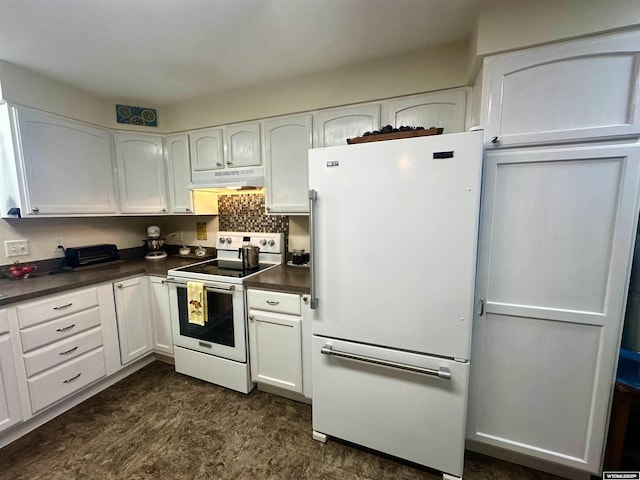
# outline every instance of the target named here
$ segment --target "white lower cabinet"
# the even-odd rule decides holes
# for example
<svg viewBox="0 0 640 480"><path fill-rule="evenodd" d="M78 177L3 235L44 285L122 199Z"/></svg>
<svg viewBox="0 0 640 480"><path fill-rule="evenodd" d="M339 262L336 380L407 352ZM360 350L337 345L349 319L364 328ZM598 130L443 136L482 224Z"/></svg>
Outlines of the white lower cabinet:
<svg viewBox="0 0 640 480"><path fill-rule="evenodd" d="M141 357L152 350L152 336L151 321L149 311L149 301L147 281L147 276L140 276L113 283L113 288L118 329L118 335L120 346L121 361L123 365Z"/></svg>
<svg viewBox="0 0 640 480"><path fill-rule="evenodd" d="M547 149L517 149L488 152L485 156L483 195L476 294L479 304L474 322L467 438L472 449L491 454L497 449L599 475L604 448L636 228L640 190L640 150L639 146L605 144Z"/></svg>
<svg viewBox="0 0 640 480"><path fill-rule="evenodd" d="M35 414L102 378L107 374L102 323L104 314L99 299L99 287L90 287L60 294L47 296L41 299L23 303L16 307L16 324L18 328L24 368L17 371L24 371L31 413Z"/></svg>
<svg viewBox="0 0 640 480"><path fill-rule="evenodd" d="M310 359L308 357L310 352L305 344L307 329L303 327L305 320L305 306L308 299L297 294L251 289L247 290L249 343L251 374L251 381L276 387L303 395L309 399L311 395L311 379L303 376L310 373L310 368L305 368Z"/></svg>
<svg viewBox="0 0 640 480"><path fill-rule="evenodd" d="M149 281L151 329L152 333L152 350L164 354L173 356L173 345L171 325L168 287L164 278L152 276L149 276Z"/></svg>
<svg viewBox="0 0 640 480"><path fill-rule="evenodd" d="M21 404L17 381L13 350L8 323L8 314L7 310L0 310L0 432L20 422L22 418Z"/></svg>

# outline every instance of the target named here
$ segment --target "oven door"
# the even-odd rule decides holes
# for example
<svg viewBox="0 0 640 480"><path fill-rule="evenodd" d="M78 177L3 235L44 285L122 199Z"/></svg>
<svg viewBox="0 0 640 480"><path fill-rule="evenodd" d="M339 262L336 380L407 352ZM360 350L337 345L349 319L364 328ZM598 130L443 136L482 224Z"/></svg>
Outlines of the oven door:
<svg viewBox="0 0 640 480"><path fill-rule="evenodd" d="M174 279L168 279L170 298L171 319L174 345L244 363L247 359L244 295L242 285L204 283L205 287L207 306L207 320L204 326L188 322L187 283Z"/></svg>

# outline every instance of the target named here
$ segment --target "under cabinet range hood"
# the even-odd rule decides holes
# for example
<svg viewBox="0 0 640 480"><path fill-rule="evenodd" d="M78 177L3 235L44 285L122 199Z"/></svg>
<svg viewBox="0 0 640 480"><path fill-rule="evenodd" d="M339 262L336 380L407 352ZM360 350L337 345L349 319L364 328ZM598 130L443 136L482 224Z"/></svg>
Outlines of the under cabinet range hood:
<svg viewBox="0 0 640 480"><path fill-rule="evenodd" d="M242 189L248 187L260 188L264 186L264 167L259 166L254 167L226 169L202 171L192 171L192 182L188 184L188 189L195 190L217 188Z"/></svg>

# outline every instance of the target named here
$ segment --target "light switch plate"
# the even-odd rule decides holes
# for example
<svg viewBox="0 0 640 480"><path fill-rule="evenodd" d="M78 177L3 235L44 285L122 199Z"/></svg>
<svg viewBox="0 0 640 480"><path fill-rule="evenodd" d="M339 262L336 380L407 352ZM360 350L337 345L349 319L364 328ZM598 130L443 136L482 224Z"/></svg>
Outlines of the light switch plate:
<svg viewBox="0 0 640 480"><path fill-rule="evenodd" d="M19 256L30 255L28 240L24 239L25 240L8 240L4 242L5 249L5 253L7 257Z"/></svg>

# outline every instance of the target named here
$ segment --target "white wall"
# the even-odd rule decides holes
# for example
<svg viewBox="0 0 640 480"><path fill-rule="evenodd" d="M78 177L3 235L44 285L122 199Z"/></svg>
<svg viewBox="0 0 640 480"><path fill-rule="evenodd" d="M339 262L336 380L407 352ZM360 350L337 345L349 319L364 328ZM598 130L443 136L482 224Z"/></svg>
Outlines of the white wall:
<svg viewBox="0 0 640 480"><path fill-rule="evenodd" d="M171 131L179 131L269 117L417 93L457 87L465 85L468 65L468 42L456 42L433 49L423 50L323 72L303 77L238 89L165 106L164 113L167 118L167 128Z"/></svg>
<svg viewBox="0 0 640 480"><path fill-rule="evenodd" d="M94 244L115 243L120 249L144 246L142 242L146 237L146 227L151 224L158 224L160 220L156 217L102 217L98 218L44 218L0 219L0 265L11 263L16 259L22 262L48 259L62 256L62 253L54 254L54 239L63 237L65 247L75 247ZM25 239L29 240L30 255L17 257L5 257L4 240Z"/></svg>
<svg viewBox="0 0 640 480"><path fill-rule="evenodd" d="M2 98L8 102L31 107L107 128L163 133L163 120L164 116L161 108L151 105L139 105L134 101L103 97L52 79L2 60L0 60L0 82ZM116 123L115 103L133 104L137 106L146 106L158 109L158 127L143 127L120 124Z"/></svg>
<svg viewBox="0 0 640 480"><path fill-rule="evenodd" d="M591 34L640 25L640 2L636 0L543 0L532 1L517 0L482 0L478 12L477 37L474 41L476 54L482 56Z"/></svg>

